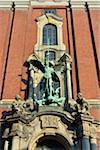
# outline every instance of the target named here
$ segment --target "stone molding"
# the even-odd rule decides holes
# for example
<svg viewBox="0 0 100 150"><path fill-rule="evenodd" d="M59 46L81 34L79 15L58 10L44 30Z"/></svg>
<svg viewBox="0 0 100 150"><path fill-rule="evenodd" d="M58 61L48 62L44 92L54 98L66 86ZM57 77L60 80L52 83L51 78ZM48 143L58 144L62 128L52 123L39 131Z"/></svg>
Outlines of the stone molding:
<svg viewBox="0 0 100 150"><path fill-rule="evenodd" d="M62 110L57 109L49 107L44 107L46 108L41 108L40 112L38 112L36 116L31 120L27 123L23 122L19 117L16 121L17 122L13 122L14 120L12 119L15 119L11 117L11 119L8 118L7 123L8 121L8 124L12 122L14 123L13 124L10 132L7 126L3 134L3 138L6 138L13 137L13 144L16 143L16 138L21 140L22 141L26 143L24 145L23 142L21 146L23 150L26 146L29 150L34 150L38 141L41 137L48 136L48 135L51 136L58 137L58 135L62 137L71 145L73 144L73 139L74 131L71 131L70 127L71 127L74 120L73 119L68 113ZM14 147L12 149L16 150L14 148Z"/></svg>
<svg viewBox="0 0 100 150"><path fill-rule="evenodd" d="M41 0L31 0L31 6L45 6L43 5L48 6L57 6L55 5L60 6L68 6L70 1L70 5L71 4L73 8L84 8L84 6L86 2L85 0L69 0L71 1L65 0L53 0L49 2L45 0L39 1ZM90 8L94 8L92 7L96 8L100 8L100 1L98 0L87 0L88 3Z"/></svg>
<svg viewBox="0 0 100 150"><path fill-rule="evenodd" d="M100 99L87 99L88 103L91 105L100 105Z"/></svg>
<svg viewBox="0 0 100 150"><path fill-rule="evenodd" d="M25 101L21 101L19 97L17 95L16 99L17 101L12 106L12 111L9 111L9 114L4 114L4 118L2 121L2 125L5 124L5 128L2 137L6 140L10 138L8 137L13 137L13 146L12 150L15 150L14 144L19 141L23 141L22 144L21 145L22 149L26 149L33 150L35 149L39 140L40 139L46 136L52 136L56 138L59 136L65 139L65 144L72 145L76 142L77 142L77 139L85 137L86 138L96 139L96 132L99 132L98 128L99 130L100 123L95 120L92 116L86 113L79 112L78 113L76 109L76 114L73 115L71 112L75 112L72 108L71 106L69 111L66 106L49 106L51 105L39 106L39 107L36 112L35 107L30 107L35 103L30 100L29 99ZM83 97L79 97L78 96L76 101L78 106L80 104L78 100L80 100L78 98L84 102L84 101ZM94 142L93 139L92 142ZM23 144L24 141L25 144ZM6 125L5 123L6 120Z"/></svg>
<svg viewBox="0 0 100 150"><path fill-rule="evenodd" d="M11 106L15 100L16 99L4 99L0 100L0 108L5 108L3 107L4 105L6 109L7 108L9 108L6 106ZM100 105L100 99L86 99L86 100L88 103L90 107L98 107L99 109Z"/></svg>
<svg viewBox="0 0 100 150"><path fill-rule="evenodd" d="M0 9L5 8L11 8L12 6L12 2L14 2L15 6L15 8L22 8L20 9L24 8L28 8L29 6L29 0L0 0Z"/></svg>
<svg viewBox="0 0 100 150"><path fill-rule="evenodd" d="M39 7L43 6L41 7L48 6L68 6L69 4L69 0L54 0L50 1L42 0L12 0L14 1L10 0L1 0L0 3L0 8L11 8L12 2L16 3L15 4L15 7L18 8L27 8L31 6L34 7L41 6ZM85 0L70 0L70 4L72 5L72 8L77 8L75 9L79 8L83 8L86 6L84 6L86 2ZM99 9L100 7L100 1L98 0L87 0L87 2L90 8L97 9Z"/></svg>
<svg viewBox="0 0 100 150"><path fill-rule="evenodd" d="M41 123L41 127L44 128L50 128L50 127L54 128L58 128L58 123L60 119L58 118L60 117L50 115L47 115L40 117Z"/></svg>
<svg viewBox="0 0 100 150"><path fill-rule="evenodd" d="M92 138L90 139L91 143L92 144L97 144L96 138Z"/></svg>
<svg viewBox="0 0 100 150"><path fill-rule="evenodd" d="M38 16L36 20L37 22L38 29L37 36L37 42L35 46L34 47L35 51L41 50L49 48L51 48L59 50L64 50L66 49L64 43L63 44L62 34L63 34L62 32L63 18L60 17L53 14L45 14L47 15L43 15L39 17ZM43 29L46 24L49 24L50 23L56 26L57 28L57 34L58 44L56 45L43 45Z"/></svg>
<svg viewBox="0 0 100 150"><path fill-rule="evenodd" d="M54 136L58 139L56 140L60 140L58 136L58 135L62 137L62 138L67 140L64 142L68 141L66 142L70 143L70 145L74 143L72 141L71 138L72 138L70 133L66 132L67 131L63 132L61 131L61 127L57 132L56 129L52 129L48 128L50 129L44 129L44 133L42 130L41 133L42 134L35 136L33 136L29 143L28 149L31 150L35 150L38 140L45 136L51 135L49 136ZM63 144L66 145L66 143Z"/></svg>

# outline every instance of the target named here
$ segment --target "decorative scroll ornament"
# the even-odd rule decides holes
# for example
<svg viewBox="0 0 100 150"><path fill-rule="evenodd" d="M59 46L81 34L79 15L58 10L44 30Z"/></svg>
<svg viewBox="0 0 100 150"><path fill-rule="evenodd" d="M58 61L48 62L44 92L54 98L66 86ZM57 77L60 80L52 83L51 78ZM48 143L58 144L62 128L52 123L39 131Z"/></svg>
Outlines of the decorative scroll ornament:
<svg viewBox="0 0 100 150"><path fill-rule="evenodd" d="M30 119L33 114L34 116L34 112L35 114L38 110L38 104L32 99L27 99L26 101L22 101L19 95L16 96L16 100L13 104L12 106L13 112L14 110L17 114L25 119Z"/></svg>
<svg viewBox="0 0 100 150"><path fill-rule="evenodd" d="M85 99L82 95L82 93L78 93L77 96L76 100L72 99L69 100L68 103L65 103L65 110L69 112L70 112L73 117L79 115L79 114L83 114L90 115L89 111L89 107L88 104Z"/></svg>

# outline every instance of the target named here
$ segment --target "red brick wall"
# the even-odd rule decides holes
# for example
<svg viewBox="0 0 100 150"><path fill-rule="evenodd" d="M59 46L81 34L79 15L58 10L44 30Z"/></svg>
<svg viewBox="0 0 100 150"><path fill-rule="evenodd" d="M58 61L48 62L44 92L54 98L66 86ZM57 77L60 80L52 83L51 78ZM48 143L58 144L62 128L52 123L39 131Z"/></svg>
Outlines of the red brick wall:
<svg viewBox="0 0 100 150"><path fill-rule="evenodd" d="M84 10L74 10L73 13L74 26L75 36L76 50L78 66L79 80L80 86L80 90L86 98L98 98L99 96L99 91L97 75L96 70L94 55L93 50L91 39L91 37L90 33L88 20L87 16L87 12Z"/></svg>
<svg viewBox="0 0 100 150"><path fill-rule="evenodd" d="M100 150L100 132L98 133L97 134L97 150Z"/></svg>
<svg viewBox="0 0 100 150"><path fill-rule="evenodd" d="M93 29L95 40L96 45L97 53L99 64L99 69L100 67L100 39L99 41L100 37L100 24L99 26L100 18L100 11L95 10L91 10L90 12L92 23Z"/></svg>
<svg viewBox="0 0 100 150"><path fill-rule="evenodd" d="M25 11L19 11L21 10L15 12L15 14L13 28L10 47L9 54L9 56L7 66L6 76L4 84L4 89L3 96L4 100L6 98L13 98L15 97L15 93L18 93L19 95L20 89L21 79L22 71L23 59L25 44L25 38L26 26L27 12Z"/></svg>
<svg viewBox="0 0 100 150"><path fill-rule="evenodd" d="M5 57L7 52L8 40L10 27L11 17L11 11L7 10L6 11L4 10L0 10L0 93L1 95L2 81L4 69Z"/></svg>
<svg viewBox="0 0 100 150"><path fill-rule="evenodd" d="M42 13L43 9L30 8L29 10L16 10L14 20L11 42L8 61L7 66L6 76L4 84L3 97L3 99L12 99L14 98L16 94L20 94L24 99L25 95L25 90L27 86L26 82L27 78L27 67L23 66L25 62L34 49L34 45L36 44L37 38L37 24L35 20L38 16L42 15ZM85 98L99 98L99 91L97 75L96 70L95 62L91 40L91 37L90 33L88 20L87 16L87 12L84 10L73 10L73 19L75 35L76 52L77 56L78 68L79 77L80 89L83 94ZM1 66L0 72L3 67L3 62L5 58L4 56L5 50L7 50L5 42L7 40L7 36L8 26L10 23L9 17L11 12L9 11L0 11L0 13L2 21L0 21L0 32L1 30L0 38L1 42L0 47L1 52L0 55L0 68ZM70 46L71 56L73 61L72 68L72 74L74 95L78 94L77 93L76 86L77 83L75 73L75 67L74 54L72 38L72 32L70 15L70 11L69 10L67 11L68 15L68 22L69 34ZM66 15L66 9L59 9L61 8L57 9L57 15L63 17L63 36L64 42L66 46L66 50L68 53L68 36L67 32ZM97 24L98 16L100 15L97 15L98 11L91 10L91 14L92 18L93 28L97 50L100 46L99 45L99 34L99 28ZM97 54L99 59L99 54L99 50L98 50Z"/></svg>
<svg viewBox="0 0 100 150"><path fill-rule="evenodd" d="M30 9L28 13L27 24L26 38L25 43L25 47L23 59L23 64L33 52L34 51L34 47L37 41L37 25L36 18L41 15L42 9L37 9L39 10L35 9ZM27 85L22 82L21 83L21 87L20 94L22 98L25 98L25 91L24 89L28 88L27 87ZM22 79L27 80L27 76L26 71L27 73L27 69L28 68L24 67L22 69Z"/></svg>
<svg viewBox="0 0 100 150"><path fill-rule="evenodd" d="M66 46L66 50L68 53L68 39L67 30L67 26L66 13L66 9L58 9L57 11L57 15L61 17L62 19L63 17L63 27L62 25L63 29L64 32L62 33L63 39L63 41Z"/></svg>
<svg viewBox="0 0 100 150"><path fill-rule="evenodd" d="M93 107L91 108L90 109L90 113L95 119L100 120L100 109L98 108Z"/></svg>

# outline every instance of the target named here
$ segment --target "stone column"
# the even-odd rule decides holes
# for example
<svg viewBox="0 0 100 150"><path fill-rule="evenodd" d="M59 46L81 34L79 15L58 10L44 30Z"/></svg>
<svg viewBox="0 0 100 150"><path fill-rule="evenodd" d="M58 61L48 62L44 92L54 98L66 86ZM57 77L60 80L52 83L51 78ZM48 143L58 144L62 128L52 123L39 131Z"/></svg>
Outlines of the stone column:
<svg viewBox="0 0 100 150"><path fill-rule="evenodd" d="M6 140L5 139L4 150L8 150L8 146L9 142Z"/></svg>
<svg viewBox="0 0 100 150"><path fill-rule="evenodd" d="M2 140L2 136L1 125L1 121L0 124L0 148L1 150Z"/></svg>
<svg viewBox="0 0 100 150"><path fill-rule="evenodd" d="M63 97L64 95L64 76L62 75L59 77L60 81L60 96Z"/></svg>
<svg viewBox="0 0 100 150"><path fill-rule="evenodd" d="M70 64L71 66L71 60L68 59L70 58L66 58L65 63L66 67L65 65L65 79L64 77L65 81L64 81L66 85L65 86L65 96L69 99L67 100L72 99L72 94L71 81L71 77L70 72L71 68ZM66 55L66 57L67 57L67 56Z"/></svg>
<svg viewBox="0 0 100 150"><path fill-rule="evenodd" d="M81 147L81 138L78 142L77 140L77 143L74 144L74 149L71 150L82 150Z"/></svg>
<svg viewBox="0 0 100 150"><path fill-rule="evenodd" d="M71 150L75 150L75 146L73 145L71 145Z"/></svg>
<svg viewBox="0 0 100 150"><path fill-rule="evenodd" d="M87 136L83 136L82 141L82 150L90 150L90 146L89 137Z"/></svg>
<svg viewBox="0 0 100 150"><path fill-rule="evenodd" d="M82 123L82 130L81 128L82 136L82 150L90 150L90 143L89 139L90 135L90 120L91 118L89 116L85 115L81 115Z"/></svg>
<svg viewBox="0 0 100 150"><path fill-rule="evenodd" d="M96 126L97 125L91 124L91 131L90 129L91 133L91 137L90 140L91 150L96 150L96 129L97 131Z"/></svg>
<svg viewBox="0 0 100 150"><path fill-rule="evenodd" d="M96 150L96 136L97 122L95 122L94 118L89 115L85 114L81 114L81 123L80 121L81 126L81 130L82 144L82 150Z"/></svg>
<svg viewBox="0 0 100 150"><path fill-rule="evenodd" d="M20 150L20 141L18 136L14 136L12 142L12 150Z"/></svg>
<svg viewBox="0 0 100 150"><path fill-rule="evenodd" d="M29 88L28 99L33 98L34 98L34 88L33 77L34 73L33 66L34 65L30 64L29 73Z"/></svg>
<svg viewBox="0 0 100 150"><path fill-rule="evenodd" d="M93 139L93 136L90 140L91 148L91 150L96 150L96 138L94 137Z"/></svg>

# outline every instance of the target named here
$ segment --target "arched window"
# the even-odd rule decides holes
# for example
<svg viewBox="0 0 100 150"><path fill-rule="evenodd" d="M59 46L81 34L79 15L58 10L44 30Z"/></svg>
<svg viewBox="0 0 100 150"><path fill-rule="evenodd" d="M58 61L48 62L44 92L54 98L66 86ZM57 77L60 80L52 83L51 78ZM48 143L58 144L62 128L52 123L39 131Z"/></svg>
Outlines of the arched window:
<svg viewBox="0 0 100 150"><path fill-rule="evenodd" d="M43 45L57 45L57 27L55 25L51 24L46 24L43 29Z"/></svg>
<svg viewBox="0 0 100 150"><path fill-rule="evenodd" d="M45 59L47 56L49 52L49 59L50 61L54 61L56 59L56 55L55 51L48 51L50 52L46 51L45 54Z"/></svg>

